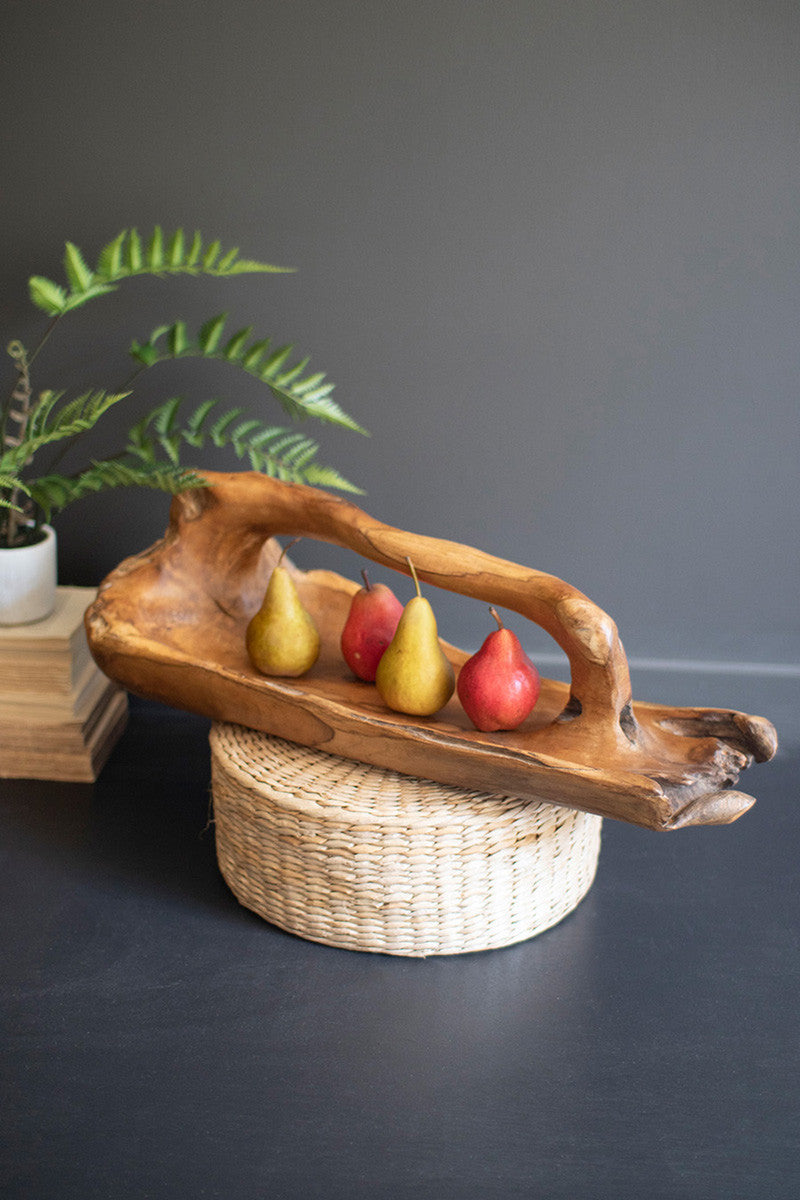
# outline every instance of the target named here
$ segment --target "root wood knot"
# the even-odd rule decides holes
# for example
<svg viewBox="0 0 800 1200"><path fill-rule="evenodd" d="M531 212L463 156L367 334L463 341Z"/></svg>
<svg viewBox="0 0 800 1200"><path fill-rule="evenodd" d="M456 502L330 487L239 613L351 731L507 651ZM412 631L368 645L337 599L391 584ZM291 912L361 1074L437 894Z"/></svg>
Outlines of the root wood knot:
<svg viewBox="0 0 800 1200"><path fill-rule="evenodd" d="M611 657L614 643L615 625L611 618L590 601L576 597L570 597L560 601L557 606L557 614L563 626L580 645L585 658L598 665L606 665Z"/></svg>

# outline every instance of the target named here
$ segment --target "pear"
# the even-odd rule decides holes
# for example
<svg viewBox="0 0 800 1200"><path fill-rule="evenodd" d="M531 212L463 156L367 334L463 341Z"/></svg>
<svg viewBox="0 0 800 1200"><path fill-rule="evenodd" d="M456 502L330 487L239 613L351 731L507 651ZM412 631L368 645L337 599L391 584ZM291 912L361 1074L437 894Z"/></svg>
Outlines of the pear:
<svg viewBox="0 0 800 1200"><path fill-rule="evenodd" d="M404 608L390 587L384 584L372 584L365 568L361 573L365 584L353 596L348 615L341 637L341 650L346 663L357 677L368 682L374 682L379 661L392 639Z"/></svg>
<svg viewBox="0 0 800 1200"><path fill-rule="evenodd" d="M376 671L376 686L385 704L394 711L421 716L432 715L445 705L455 690L454 672L439 643L435 616L428 600L421 595L418 579L411 560L407 560L416 588L416 595L405 605L392 641L381 658Z"/></svg>
<svg viewBox="0 0 800 1200"><path fill-rule="evenodd" d="M458 695L464 709L475 727L482 731L513 730L521 724L532 710L539 696L540 686L539 673L524 651L516 635L504 626L495 609L489 608L499 627L487 636L481 647L461 668L458 679Z"/></svg>
<svg viewBox="0 0 800 1200"><path fill-rule="evenodd" d="M282 561L288 547L286 546L271 574L262 604L248 624L246 632L246 649L253 665L262 675L297 677L308 671L318 658L320 647L319 633L311 617L302 604L295 583Z"/></svg>

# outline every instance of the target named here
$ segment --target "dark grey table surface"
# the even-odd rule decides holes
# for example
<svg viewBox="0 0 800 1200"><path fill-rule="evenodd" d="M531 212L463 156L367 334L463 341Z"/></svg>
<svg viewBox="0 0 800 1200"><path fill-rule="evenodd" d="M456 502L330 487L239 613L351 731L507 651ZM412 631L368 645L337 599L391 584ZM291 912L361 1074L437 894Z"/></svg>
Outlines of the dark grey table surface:
<svg viewBox="0 0 800 1200"><path fill-rule="evenodd" d="M730 702L789 726L778 757L742 777L758 805L734 826L660 835L605 821L598 877L586 900L564 922L532 941L489 953L418 960L355 953L307 943L272 927L237 904L217 871L209 810L207 723L197 717L134 701L129 728L95 786L0 780L2 1077L0 1127L0 1194L7 1200L213 1200L559 1198L572 1200L793 1198L800 1196L800 930L797 678L706 680L649 679L636 693L670 702ZM741 688L753 703L735 703Z"/></svg>

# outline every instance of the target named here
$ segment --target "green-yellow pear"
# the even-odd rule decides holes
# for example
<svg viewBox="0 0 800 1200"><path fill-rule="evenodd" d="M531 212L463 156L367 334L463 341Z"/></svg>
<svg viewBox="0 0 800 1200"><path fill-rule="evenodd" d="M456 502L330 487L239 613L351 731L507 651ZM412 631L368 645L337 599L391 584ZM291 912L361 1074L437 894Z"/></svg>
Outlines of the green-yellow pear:
<svg viewBox="0 0 800 1200"><path fill-rule="evenodd" d="M303 606L294 581L282 562L284 549L270 577L262 605L247 625L246 638L247 652L254 667L264 675L296 677L308 671L318 658L320 647L319 633L310 615Z"/></svg>
<svg viewBox="0 0 800 1200"><path fill-rule="evenodd" d="M376 675L376 685L383 702L394 711L421 716L432 715L444 706L453 694L455 683L453 667L443 653L438 639L436 619L429 601L421 595L418 580L411 560L407 559L415 585L417 594L406 604L392 640L380 659Z"/></svg>

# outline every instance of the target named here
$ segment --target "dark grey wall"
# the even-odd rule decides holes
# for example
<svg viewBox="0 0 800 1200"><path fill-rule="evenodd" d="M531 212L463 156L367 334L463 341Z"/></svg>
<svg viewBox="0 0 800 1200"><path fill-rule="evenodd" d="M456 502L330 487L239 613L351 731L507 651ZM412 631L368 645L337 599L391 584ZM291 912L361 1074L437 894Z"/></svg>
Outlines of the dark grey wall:
<svg viewBox="0 0 800 1200"><path fill-rule="evenodd" d="M463 541L560 575L588 593L615 617L631 656L798 662L798 496L800 8L794 3L574 0L480 3L398 0L392 3L232 0L227 4L27 2L4 5L2 237L2 335L33 338L38 320L26 302L25 279L34 272L59 276L63 242L70 237L92 255L124 225L202 228L253 257L295 265L298 275L227 283L136 282L75 315L42 357L39 384L116 384L127 375L126 344L164 320L201 318L224 307L278 338L292 339L337 381L340 403L373 431L370 441L317 427L327 457L366 488L365 508L394 525ZM90 583L163 530L168 502L163 497L128 492L81 503L60 518L62 581ZM269 403L251 380L187 363L142 383L139 406L177 391L256 406ZM437 600L442 634L467 647L489 631L483 608L444 594ZM306 560L337 566L327 547L305 547Z"/></svg>

